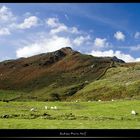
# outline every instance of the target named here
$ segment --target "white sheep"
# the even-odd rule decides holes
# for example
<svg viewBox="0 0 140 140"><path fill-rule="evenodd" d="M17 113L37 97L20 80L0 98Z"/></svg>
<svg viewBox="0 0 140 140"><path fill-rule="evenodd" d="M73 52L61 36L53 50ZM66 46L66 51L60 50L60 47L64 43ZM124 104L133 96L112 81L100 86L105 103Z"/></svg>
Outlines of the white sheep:
<svg viewBox="0 0 140 140"><path fill-rule="evenodd" d="M136 111L132 110L131 113L133 115L137 115Z"/></svg>
<svg viewBox="0 0 140 140"><path fill-rule="evenodd" d="M98 100L98 102L101 102L101 100Z"/></svg>
<svg viewBox="0 0 140 140"><path fill-rule="evenodd" d="M57 110L57 106L54 106L50 107L53 111L53 109Z"/></svg>
<svg viewBox="0 0 140 140"><path fill-rule="evenodd" d="M52 107L49 108L54 109L53 105Z"/></svg>
<svg viewBox="0 0 140 140"><path fill-rule="evenodd" d="M77 102L78 102L78 100L74 101Z"/></svg>
<svg viewBox="0 0 140 140"><path fill-rule="evenodd" d="M92 102L90 100L87 102Z"/></svg>
<svg viewBox="0 0 140 140"><path fill-rule="evenodd" d="M55 107L53 108L57 110L57 106L53 106Z"/></svg>
<svg viewBox="0 0 140 140"><path fill-rule="evenodd" d="M35 111L35 108L31 108L30 111Z"/></svg>
<svg viewBox="0 0 140 140"><path fill-rule="evenodd" d="M45 107L46 111L48 108L46 105Z"/></svg>
<svg viewBox="0 0 140 140"><path fill-rule="evenodd" d="M115 101L113 99L110 101Z"/></svg>

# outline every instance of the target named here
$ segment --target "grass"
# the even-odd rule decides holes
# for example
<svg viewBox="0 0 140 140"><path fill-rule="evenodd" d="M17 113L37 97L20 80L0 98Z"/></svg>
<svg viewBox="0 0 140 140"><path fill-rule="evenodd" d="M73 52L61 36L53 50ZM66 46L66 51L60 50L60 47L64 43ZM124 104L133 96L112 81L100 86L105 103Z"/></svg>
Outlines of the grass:
<svg viewBox="0 0 140 140"><path fill-rule="evenodd" d="M139 129L140 127L140 110L139 108L140 104L139 100L133 100L129 101L125 100L117 100L113 102L112 101L92 102L37 102L10 102L8 103L4 102L0 102L0 129L104 129ZM47 107L56 106L59 108L56 110L50 110L52 109L45 110L44 106L49 106ZM139 114L135 116L131 115L131 110L136 110ZM37 108L35 112L31 112L30 109L33 107Z"/></svg>
<svg viewBox="0 0 140 140"><path fill-rule="evenodd" d="M17 91L7 90L0 90L0 100L10 100L20 97L23 93Z"/></svg>
<svg viewBox="0 0 140 140"><path fill-rule="evenodd" d="M26 129L102 129L109 129L107 128L114 129L118 129L116 128L123 129L128 129L128 126L130 130L131 129L134 129L132 128L139 129L140 127L140 122L136 121L133 121L129 122L129 126L128 125L128 121L116 121L112 120L102 121L93 121L91 122L87 120L80 121L74 120L68 121L70 120L64 120L66 121L61 120L57 121L58 120L43 120L37 119L29 120L21 119L17 121L18 120L12 119L4 119L6 120L0 119L0 123L3 128L14 129L19 129L23 128Z"/></svg>
<svg viewBox="0 0 140 140"><path fill-rule="evenodd" d="M135 67L126 67L119 66L116 68L112 68L108 69L104 76L99 80L98 81L94 81L87 85L82 89L80 90L73 96L68 99L69 101L71 100L78 99L83 100L83 99L87 101L88 100L100 100L98 99L105 100L118 99L135 98L135 99L140 97L140 81L139 77L140 77L139 63L136 65L135 63Z"/></svg>

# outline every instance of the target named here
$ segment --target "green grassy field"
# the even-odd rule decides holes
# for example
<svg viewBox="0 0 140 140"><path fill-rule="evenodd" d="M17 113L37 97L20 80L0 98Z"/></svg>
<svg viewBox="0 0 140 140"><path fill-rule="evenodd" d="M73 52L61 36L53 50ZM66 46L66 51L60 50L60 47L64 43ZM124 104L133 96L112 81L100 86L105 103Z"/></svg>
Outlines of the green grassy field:
<svg viewBox="0 0 140 140"><path fill-rule="evenodd" d="M115 101L108 101L94 102L96 101L88 102L34 102L36 101L28 102L12 102L12 101L7 103L5 102L0 102L0 129L140 129L140 101L138 100L117 100ZM133 116L131 113L132 109L138 112L138 115ZM51 106L57 106L57 110L54 110L50 109ZM29 110L35 106L36 110L31 112L32 111ZM45 106L49 107L49 109L45 110Z"/></svg>

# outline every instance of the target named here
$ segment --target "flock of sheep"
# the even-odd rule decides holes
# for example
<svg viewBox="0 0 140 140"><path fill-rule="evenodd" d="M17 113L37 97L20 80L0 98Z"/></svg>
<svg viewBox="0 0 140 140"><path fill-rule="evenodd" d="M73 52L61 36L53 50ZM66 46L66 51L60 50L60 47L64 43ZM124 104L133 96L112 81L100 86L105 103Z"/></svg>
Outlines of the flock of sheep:
<svg viewBox="0 0 140 140"><path fill-rule="evenodd" d="M51 109L52 110L57 110L59 108L56 106L50 106L52 107L45 106L45 108L44 106L45 110ZM138 115L138 113L134 110L132 110L131 113L131 115ZM30 111L36 111L38 109L34 108L31 108ZM74 101L77 103L78 101L79 100ZM101 100L98 100L98 102L101 102ZM110 101L115 101L113 99ZM87 101L90 102L92 101Z"/></svg>
<svg viewBox="0 0 140 140"><path fill-rule="evenodd" d="M56 106L51 106L50 108L47 106L43 107L47 110L47 109L56 110L59 108ZM31 108L30 111L32 112L33 111L37 111L37 109L35 108Z"/></svg>

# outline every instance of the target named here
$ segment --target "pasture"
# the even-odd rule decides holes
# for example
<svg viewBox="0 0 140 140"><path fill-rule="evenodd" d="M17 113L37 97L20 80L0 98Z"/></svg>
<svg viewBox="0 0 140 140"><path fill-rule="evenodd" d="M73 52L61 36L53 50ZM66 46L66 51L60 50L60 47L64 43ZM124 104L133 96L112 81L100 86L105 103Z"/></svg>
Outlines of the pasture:
<svg viewBox="0 0 140 140"><path fill-rule="evenodd" d="M21 102L16 101L16 102L12 101L7 103L8 102L0 102L0 129L140 129L140 101L138 100L116 100L114 101L105 101L97 102L99 101L81 102L37 102L33 101L27 102ZM135 115L132 115L130 111L134 110L139 114ZM57 107L57 109L51 109L52 105ZM36 109L32 111L31 110L32 108ZM45 109L45 106L47 106L47 109Z"/></svg>

